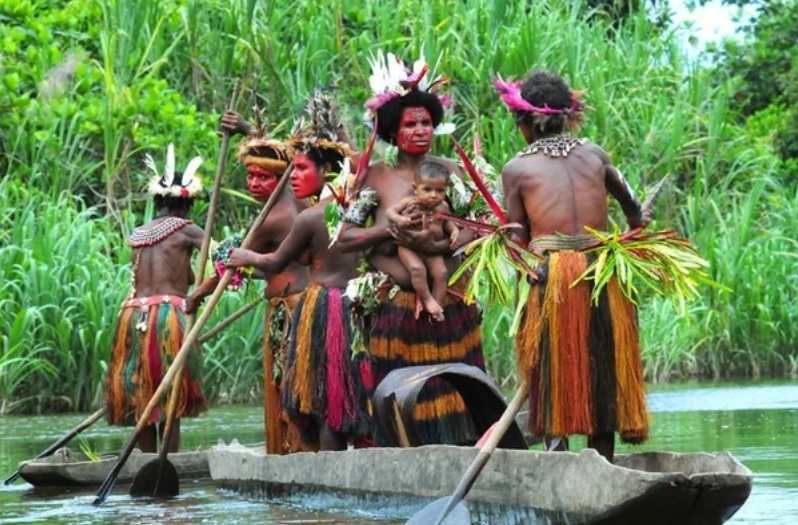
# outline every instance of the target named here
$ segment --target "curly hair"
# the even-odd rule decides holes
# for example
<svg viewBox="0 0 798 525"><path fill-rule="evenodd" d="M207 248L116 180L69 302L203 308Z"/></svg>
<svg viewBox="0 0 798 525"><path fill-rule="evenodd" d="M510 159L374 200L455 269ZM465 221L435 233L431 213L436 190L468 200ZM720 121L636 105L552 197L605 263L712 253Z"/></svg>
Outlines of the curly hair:
<svg viewBox="0 0 798 525"><path fill-rule="evenodd" d="M444 109L438 97L434 94L419 90L415 88L405 95L394 98L385 104L377 110L378 127L377 132L380 139L391 144L395 144L395 137L398 130L402 115L404 109L410 107L423 107L427 109L431 116L434 127L437 127L443 119L444 115Z"/></svg>
<svg viewBox="0 0 798 525"><path fill-rule="evenodd" d="M521 97L536 107L567 110L572 107L574 100L574 94L564 79L555 73L547 71L533 71L527 75L521 88ZM535 129L544 135L559 134L565 131L578 129L583 120L582 111L577 111L560 114L549 114L526 112L516 112L516 122Z"/></svg>

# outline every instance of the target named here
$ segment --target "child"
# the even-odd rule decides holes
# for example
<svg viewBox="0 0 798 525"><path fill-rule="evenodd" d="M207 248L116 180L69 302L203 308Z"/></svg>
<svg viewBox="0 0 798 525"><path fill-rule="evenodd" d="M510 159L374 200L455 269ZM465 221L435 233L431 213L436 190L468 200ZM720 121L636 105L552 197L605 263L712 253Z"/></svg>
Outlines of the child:
<svg viewBox="0 0 798 525"><path fill-rule="evenodd" d="M428 230L434 240L442 240L447 234L452 249L456 248L459 231L454 222L438 217L436 213L450 213L449 208L445 201L446 191L449 184L449 170L437 161L423 161L416 167L413 188L416 194L400 201L386 211L386 216L390 222L404 229L415 227L421 222L421 230ZM448 272L443 255L436 255L417 253L406 247L398 246L398 257L409 272L412 285L424 308L436 320L441 322L444 318L442 305L448 286ZM432 282L432 293L428 284L428 275Z"/></svg>

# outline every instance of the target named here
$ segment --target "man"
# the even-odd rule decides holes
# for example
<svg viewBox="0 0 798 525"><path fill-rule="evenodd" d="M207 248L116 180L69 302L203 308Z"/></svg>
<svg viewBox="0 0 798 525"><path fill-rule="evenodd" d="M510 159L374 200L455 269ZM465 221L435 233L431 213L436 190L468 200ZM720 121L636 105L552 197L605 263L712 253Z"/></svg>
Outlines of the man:
<svg viewBox="0 0 798 525"><path fill-rule="evenodd" d="M647 438L648 427L635 307L621 292L614 277L596 305L591 302L591 284L585 280L573 285L585 271L591 260L582 250L597 243L586 229L607 230L609 193L619 202L631 229L650 223L649 209L644 211L631 189L602 148L583 139L565 135L566 131L578 129L584 115L579 98L557 74L534 71L521 83L496 82L506 104L513 111L518 126L529 145L503 167L502 180L510 222L522 225L521 242L546 257L529 297L516 344L520 371L530 390L530 423L533 434L564 438L572 434L588 434L588 445L612 461L615 431L625 443L641 443Z"/></svg>
<svg viewBox="0 0 798 525"><path fill-rule="evenodd" d="M153 196L157 213L152 221L134 230L128 241L132 249L131 291L122 306L117 324L105 390L109 425L132 425L137 422L182 344L185 321L185 297L193 280L190 262L192 252L202 246L203 230L187 219L194 199L202 193L202 186L195 173L203 159L195 156L183 173L175 173L174 149L170 143L165 173L161 176L149 156L146 163L156 174L146 190ZM167 447L171 453L179 449L180 418L197 416L209 407L201 388L201 358L197 349L192 349L177 393L170 391L168 397L180 395L173 433ZM153 411L147 426L139 437L138 446L143 452L155 452L157 448L156 424L161 423L160 433L163 433L168 399Z"/></svg>
<svg viewBox="0 0 798 525"><path fill-rule="evenodd" d="M369 325L365 331L372 360L375 386L392 370L406 366L461 362L484 368L480 327L480 316L475 306L466 304L456 290L451 290L442 304L444 321L433 321L426 312L420 312L408 270L397 255L397 243L420 253L445 256L450 276L458 261L451 256L450 239L435 240L429 230L391 228L386 215L387 210L412 193L416 167L425 160L434 159L461 177L461 171L453 162L428 155L435 131L443 129L444 106L435 89L441 82L427 81L423 61L418 62L412 73L401 79L375 79L382 71L405 72L404 66L389 53L388 60L398 63L373 68L371 86L389 86L386 91L377 93L366 103L372 123L376 115L377 133L381 139L398 148L395 163L380 161L369 166L361 185L361 199L370 188L376 196L376 203L363 214L356 213L365 209L362 202L352 202L344 219L345 225L337 241L343 251L366 251L368 261L373 270L385 275L398 290L373 290L380 307L369 315ZM461 397L443 380L433 378L421 394L415 409L416 426L423 443L473 444L476 439L475 428ZM462 230L458 245L467 242L469 233ZM415 220L420 226L421 218L419 212Z"/></svg>
<svg viewBox="0 0 798 525"><path fill-rule="evenodd" d="M280 272L269 276L263 293L269 302L266 309L264 324L264 407L267 454L283 454L304 450L296 429L292 429L280 404L280 390L291 317L308 282L307 268L293 261ZM250 195L259 202L267 201L275 189L279 179L285 172L293 155L292 147L278 141L251 135L241 146L237 158L246 166L247 172L246 182ZM252 242L251 249L259 253L270 253L276 250L287 236L295 219L309 205L305 200L296 198L289 188L285 186L274 207L258 229ZM213 293L219 281L219 276L215 275L205 281L191 296L187 302L187 312L193 313L205 297ZM230 132L236 133L245 129L236 121L241 120L235 112L227 112L221 125Z"/></svg>

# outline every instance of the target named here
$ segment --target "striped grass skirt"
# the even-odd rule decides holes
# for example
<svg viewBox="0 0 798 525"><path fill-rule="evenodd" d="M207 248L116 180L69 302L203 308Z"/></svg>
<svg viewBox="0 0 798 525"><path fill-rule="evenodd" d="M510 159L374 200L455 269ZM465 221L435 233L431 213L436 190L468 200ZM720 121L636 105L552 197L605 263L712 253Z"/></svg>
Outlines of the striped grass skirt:
<svg viewBox="0 0 798 525"><path fill-rule="evenodd" d="M283 382L282 395L283 405L292 421L298 426L306 443L317 443L322 425L353 439L368 436L371 430L371 420L368 407L368 392L364 381L368 382L371 373L369 360L365 354L353 355L351 349L352 338L351 303L343 294L343 289L310 285L294 313L291 331L291 339Z"/></svg>
<svg viewBox="0 0 798 525"><path fill-rule="evenodd" d="M108 422L112 425L135 425L182 345L185 315L181 307L170 303L157 303L143 308L136 306L124 306L120 312L113 341L112 354L105 386L105 400L108 410ZM185 364L183 377L179 384L177 418L195 417L208 409L208 403L201 389L201 357L198 348L192 348ZM169 400L174 393L172 387L152 413L149 419L149 425L165 421Z"/></svg>
<svg viewBox="0 0 798 525"><path fill-rule="evenodd" d="M619 433L624 443L643 443L649 435L643 372L639 343L636 306L621 293L617 279L613 278L603 291L597 306L591 302L592 283L584 281L571 286L585 271L589 263L586 254L575 251L556 251L548 253L546 281L532 287L516 342L516 349L520 372L530 383L530 429L533 434L564 437L574 434L593 435Z"/></svg>
<svg viewBox="0 0 798 525"><path fill-rule="evenodd" d="M391 298L386 290L379 293L381 306L371 322L369 342L375 386L392 370L408 366L461 362L484 369L484 360L480 327L481 317L475 305L468 305L459 297L450 293L443 304L445 321L433 321L425 312L416 318L416 292L400 290ZM415 409L415 422L423 444L473 444L478 438L475 426L460 395L443 379L433 378L420 393Z"/></svg>
<svg viewBox="0 0 798 525"><path fill-rule="evenodd" d="M264 415L266 450L268 454L285 454L302 451L315 451L316 447L309 447L302 442L298 428L291 422L287 412L283 409L281 397L282 378L286 365L290 336L290 330L293 314L302 297L303 291L284 297L274 297L269 299L266 307L264 321L263 360L264 392Z"/></svg>

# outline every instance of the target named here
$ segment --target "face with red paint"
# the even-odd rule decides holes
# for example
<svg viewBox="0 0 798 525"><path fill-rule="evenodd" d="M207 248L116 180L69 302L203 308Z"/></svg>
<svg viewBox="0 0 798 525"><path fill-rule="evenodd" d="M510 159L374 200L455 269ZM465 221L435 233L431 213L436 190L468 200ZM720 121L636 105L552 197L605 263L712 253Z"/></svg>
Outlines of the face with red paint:
<svg viewBox="0 0 798 525"><path fill-rule="evenodd" d="M247 168L247 187L252 197L258 201L263 202L267 200L276 187L278 182L278 178L276 174L256 165L249 165Z"/></svg>
<svg viewBox="0 0 798 525"><path fill-rule="evenodd" d="M434 128L432 118L429 111L423 107L408 107L403 110L396 139L396 144L400 151L413 155L422 155L427 153L431 148Z"/></svg>
<svg viewBox="0 0 798 525"><path fill-rule="evenodd" d="M324 174L326 170L318 166L304 153L299 152L295 155L293 163L293 170L290 181L295 197L301 199L319 195L324 185Z"/></svg>

